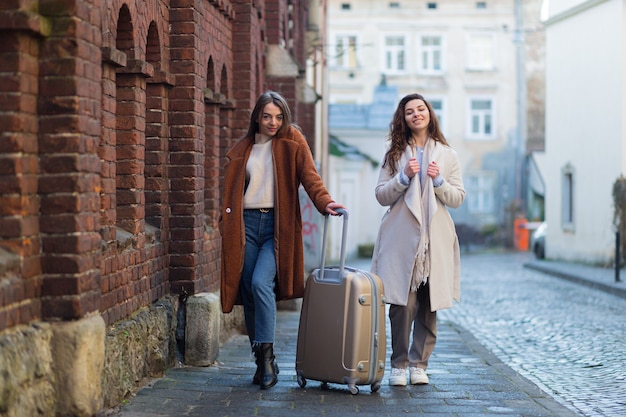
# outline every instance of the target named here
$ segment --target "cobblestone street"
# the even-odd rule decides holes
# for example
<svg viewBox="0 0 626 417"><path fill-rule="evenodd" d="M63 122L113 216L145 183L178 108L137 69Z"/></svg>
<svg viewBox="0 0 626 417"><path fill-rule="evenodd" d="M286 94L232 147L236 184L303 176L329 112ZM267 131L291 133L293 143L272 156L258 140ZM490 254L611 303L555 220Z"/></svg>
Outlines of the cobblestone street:
<svg viewBox="0 0 626 417"><path fill-rule="evenodd" d="M607 416L614 417L626 415L626 299L579 284L573 283L523 267L524 263L533 258L529 253L510 254L464 254L462 258L462 301L453 308L437 315L440 320L449 320L467 329L489 350L505 363L571 409L586 416Z"/></svg>
<svg viewBox="0 0 626 417"><path fill-rule="evenodd" d="M304 389L297 387L294 367L298 312L281 312L277 346L281 371L278 385L265 393L249 383L253 368L246 335L234 336L220 351L219 363L207 368L182 367L170 369L164 377L143 388L123 406L107 414L119 417L236 415L301 416L403 415L407 413L432 416L503 416L520 417L557 416L620 417L626 415L626 299L623 291L624 283L612 284L610 271L596 268L576 268L590 279L573 282L561 278L573 277L572 264L541 262L551 275L531 268L538 265L530 253L469 253L462 256L462 301L451 309L439 312L439 335L429 372L432 381L428 386L389 387L387 370L380 391L374 394L365 386L358 396L346 395L347 388L334 384L324 391L315 380ZM369 260L355 260L347 264L362 269L369 269ZM592 281L607 281L610 288L600 290L587 285Z"/></svg>

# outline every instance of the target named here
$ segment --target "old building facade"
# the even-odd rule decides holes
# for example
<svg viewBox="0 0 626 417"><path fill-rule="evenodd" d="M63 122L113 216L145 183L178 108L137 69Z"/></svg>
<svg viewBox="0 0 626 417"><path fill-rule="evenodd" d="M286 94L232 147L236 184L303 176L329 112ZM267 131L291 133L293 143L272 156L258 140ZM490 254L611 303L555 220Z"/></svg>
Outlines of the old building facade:
<svg viewBox="0 0 626 417"><path fill-rule="evenodd" d="M546 192L546 222L548 226L545 241L547 258L613 267L620 262L616 250L616 244L615 203L622 199L613 187L624 175L626 164L626 98L624 60L626 53L626 4L619 0L545 0L543 9L546 29L546 132L543 170ZM580 27L598 27L603 29L581 33ZM582 55L563 46L576 45L577 50L587 51Z"/></svg>
<svg viewBox="0 0 626 417"><path fill-rule="evenodd" d="M509 244L512 240L513 221L516 215L526 215L533 219L542 214L542 194L534 197L532 206L525 206L527 183L527 156L529 149L541 149L543 145L543 70L543 29L539 21L540 0L501 0L479 1L451 0L425 1L330 0L328 8L329 80L329 127L331 134L358 148L380 162L385 152L389 124L397 104L404 95L415 92L423 94L433 105L443 131L452 147L457 150L461 162L467 195L464 205L450 212L465 239L480 233L491 242ZM370 214L357 220L363 223L354 227L359 243L372 243L377 231L377 223L370 218L381 218L381 209L373 195L379 169L364 163L348 172L342 160L330 177L346 177L331 192L335 195L348 194L342 201L365 208ZM359 190L351 185L354 175L363 178Z"/></svg>
<svg viewBox="0 0 626 417"><path fill-rule="evenodd" d="M174 362L178 342L184 344L184 301L199 294L209 295L207 303L214 305L219 286L221 236L218 227L221 168L226 150L246 131L251 108L260 92L271 88L285 94L302 129L315 143L317 102L308 99L307 68L316 34L317 2L285 0L69 0L65 1L9 0L0 4L0 348L0 416L92 415L119 402L147 376L157 375ZM218 317L218 332L203 335L214 341L239 322L237 318Z"/></svg>

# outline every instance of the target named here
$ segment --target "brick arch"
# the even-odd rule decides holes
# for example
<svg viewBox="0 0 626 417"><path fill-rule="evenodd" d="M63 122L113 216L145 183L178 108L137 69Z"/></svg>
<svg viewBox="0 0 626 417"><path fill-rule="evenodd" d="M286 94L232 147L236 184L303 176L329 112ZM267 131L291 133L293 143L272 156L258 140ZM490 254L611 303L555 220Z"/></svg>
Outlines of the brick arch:
<svg viewBox="0 0 626 417"><path fill-rule="evenodd" d="M207 68L206 84L206 88L207 88L215 92L217 88L216 84L215 75L215 66L213 61L213 57L211 56L208 61Z"/></svg>
<svg viewBox="0 0 626 417"><path fill-rule="evenodd" d="M119 145L124 142L124 133L125 116L132 113L123 98L125 93L124 84L128 82L124 73L134 52L134 28L130 8L123 3L117 11L106 9L107 15L101 19L113 26L103 34L103 39L108 46L103 48L102 77L102 130L99 151L102 167L101 179L102 183L101 196L101 235L106 244L115 244L116 234L116 226L119 217L118 206L121 197L118 186L120 170L118 153L122 152ZM106 38L115 34L114 38Z"/></svg>
<svg viewBox="0 0 626 417"><path fill-rule="evenodd" d="M168 171L170 127L169 118L169 95L176 78L167 71L169 54L165 45L169 38L168 27L155 10L142 1L122 5L117 9L103 8L103 21L111 25L103 29L102 96L102 137L99 151L102 163L101 228L103 247L101 265L102 271L102 312L107 324L122 318L130 311L154 301L169 291L169 270L161 267L167 263L170 209Z"/></svg>
<svg viewBox="0 0 626 417"><path fill-rule="evenodd" d="M231 84L227 65L223 65L220 72L220 92L226 99L223 106L220 109L220 130L219 134L220 138L220 158L223 158L228 149L233 145L234 141L232 134L232 124L234 105L232 98Z"/></svg>
<svg viewBox="0 0 626 417"><path fill-rule="evenodd" d="M204 199L205 229L208 235L214 234L217 230L217 219L219 195L219 159L218 155L219 121L219 107L223 99L222 93L220 94L216 76L215 63L212 56L210 56L207 64L205 96L205 124L204 157L204 170L205 174L204 183Z"/></svg>
<svg viewBox="0 0 626 417"><path fill-rule="evenodd" d="M228 98L231 97L229 82L228 69L226 65L223 65L221 70L220 81L220 86L219 90L224 96Z"/></svg>
<svg viewBox="0 0 626 417"><path fill-rule="evenodd" d="M146 61L152 65L155 70L160 70L162 57L161 50L162 46L159 33L156 22L152 21L149 26L148 31L146 46Z"/></svg>
<svg viewBox="0 0 626 417"><path fill-rule="evenodd" d="M167 148L169 127L167 121L168 97L169 88L158 75L161 67L161 41L156 23L152 21L149 26L146 47L146 60L154 69L157 75L147 80L146 91L146 121L145 144L145 212L146 228L153 227L160 229L165 228L168 216L167 197L168 182L167 177Z"/></svg>
<svg viewBox="0 0 626 417"><path fill-rule="evenodd" d="M141 73L141 65L134 58L134 49L133 26L130 12L127 6L123 5L119 11L116 42L116 48L126 54L126 65L117 69L115 81L116 89L115 162L116 174L115 178L116 190L115 196L116 226L131 234L132 240L136 243L135 237L143 231L144 203L145 112L146 96L145 80Z"/></svg>
<svg viewBox="0 0 626 417"><path fill-rule="evenodd" d="M118 20L115 39L116 49L123 51L130 57L132 57L132 53L134 49L133 26L131 14L128 7L125 3L120 9L118 15Z"/></svg>

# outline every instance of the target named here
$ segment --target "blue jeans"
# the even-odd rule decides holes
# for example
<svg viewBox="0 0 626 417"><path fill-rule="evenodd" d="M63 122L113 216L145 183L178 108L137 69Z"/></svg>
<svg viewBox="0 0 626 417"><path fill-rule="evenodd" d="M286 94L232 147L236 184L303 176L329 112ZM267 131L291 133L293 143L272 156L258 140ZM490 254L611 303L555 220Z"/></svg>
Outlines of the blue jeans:
<svg viewBox="0 0 626 417"><path fill-rule="evenodd" d="M240 288L244 309L245 322L249 337L251 343L274 343L276 320L276 309L275 280L277 271L274 247L274 210L264 213L257 209L250 210L244 210L244 220L246 235L245 260L240 284Z"/></svg>

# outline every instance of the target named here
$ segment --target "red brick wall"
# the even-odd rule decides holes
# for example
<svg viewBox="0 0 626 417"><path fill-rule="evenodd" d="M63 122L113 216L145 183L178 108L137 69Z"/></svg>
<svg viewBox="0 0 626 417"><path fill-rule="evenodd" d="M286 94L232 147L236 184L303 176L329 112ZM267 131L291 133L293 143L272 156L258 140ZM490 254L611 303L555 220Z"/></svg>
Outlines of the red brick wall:
<svg viewBox="0 0 626 417"><path fill-rule="evenodd" d="M70 0L59 2L39 2L38 14L33 12L27 0L0 3L0 222L0 330L35 320L71 320L99 311L109 325L170 293L219 290L221 236L218 226L222 171L226 151L247 131L250 111L259 93L271 87L286 95L295 113L300 113L296 78L265 79L265 46L285 42L295 60L304 64L305 6L297 1L289 13L288 0ZM293 31L285 33L290 18L296 23Z"/></svg>
<svg viewBox="0 0 626 417"><path fill-rule="evenodd" d="M0 229L0 330L41 317L41 275L39 233L39 198L37 194L39 165L38 160L38 133L37 104L39 68L39 55L38 40L41 32L35 29L40 19L33 18L29 19L23 14L8 10L3 12L0 24L10 26L12 30L0 32Z"/></svg>

